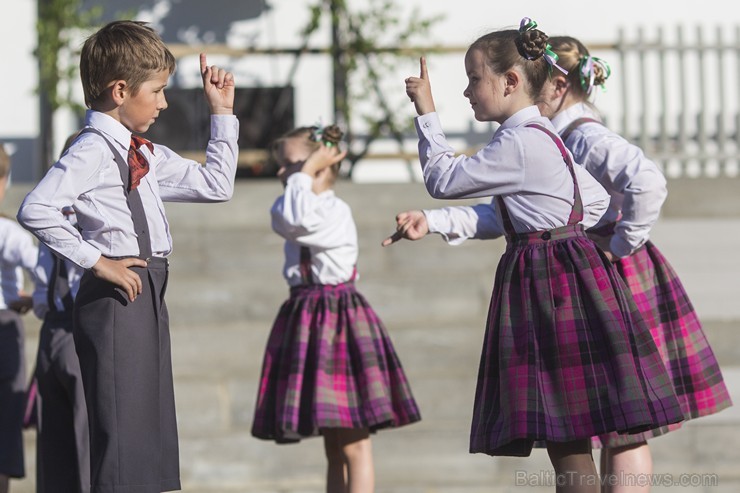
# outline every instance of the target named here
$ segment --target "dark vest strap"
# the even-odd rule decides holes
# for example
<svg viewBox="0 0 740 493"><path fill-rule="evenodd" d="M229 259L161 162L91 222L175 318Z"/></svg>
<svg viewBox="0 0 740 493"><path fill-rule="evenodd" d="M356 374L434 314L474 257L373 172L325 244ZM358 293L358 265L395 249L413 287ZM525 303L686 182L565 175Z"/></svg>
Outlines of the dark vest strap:
<svg viewBox="0 0 740 493"><path fill-rule="evenodd" d="M303 285L310 285L314 283L311 267L311 255L309 247L305 246L301 246L300 253L300 269L302 281Z"/></svg>
<svg viewBox="0 0 740 493"><path fill-rule="evenodd" d="M152 253L150 236L145 212L138 189L128 191L129 186L129 169L128 164L124 161L119 152L109 140L99 130L89 127L87 127L79 133L93 133L99 135L106 143L109 147L118 166L123 186L123 190L130 210L139 249L139 254L140 258L145 259L151 257Z"/></svg>
<svg viewBox="0 0 740 493"><path fill-rule="evenodd" d="M546 133L553 141L557 146L566 165L572 177L574 184L574 204L570 214L569 219L567 224L571 225L579 223L583 218L583 206L573 162L561 138L556 134L545 127L535 123L527 124L527 127L536 128Z"/></svg>
<svg viewBox="0 0 740 493"><path fill-rule="evenodd" d="M559 136L540 124L530 123L525 126L535 128L542 131L548 135L557 146L574 182L574 204L570 214L567 224L571 225L579 223L583 218L583 206L573 163L567 151L563 142ZM504 228L507 235L514 235L516 232L505 204L501 196L495 196L495 200L501 214Z"/></svg>
<svg viewBox="0 0 740 493"><path fill-rule="evenodd" d="M49 312L57 313L61 311L71 313L73 306L73 299L68 281L68 274L66 266L63 260L56 255L52 253L52 267L47 288L47 304ZM63 310L58 309L56 303L56 297L57 293L61 299L63 306Z"/></svg>
<svg viewBox="0 0 740 493"><path fill-rule="evenodd" d="M560 134L561 139L565 142L571 133L577 128L581 125L585 123L597 123L602 125L604 123L594 118L587 117L583 117L575 120L570 123Z"/></svg>
<svg viewBox="0 0 740 493"><path fill-rule="evenodd" d="M60 261L58 257L51 252L52 262L52 266L47 285L47 306L49 311L57 311L55 296L56 290L56 285L59 275L59 267Z"/></svg>

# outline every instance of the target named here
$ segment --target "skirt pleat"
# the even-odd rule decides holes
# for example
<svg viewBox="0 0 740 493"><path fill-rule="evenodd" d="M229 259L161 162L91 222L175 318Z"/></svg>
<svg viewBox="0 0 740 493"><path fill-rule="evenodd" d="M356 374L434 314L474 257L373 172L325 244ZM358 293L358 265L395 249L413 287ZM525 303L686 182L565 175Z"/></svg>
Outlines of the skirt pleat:
<svg viewBox="0 0 740 493"><path fill-rule="evenodd" d="M376 430L389 427L398 427L420 420L420 414L407 379L389 336L379 318L361 294L356 291L353 282L335 286L312 285L293 288L289 299L282 305L267 342L252 430L254 437L282 442L294 442L304 438L319 435L322 428L347 428Z"/></svg>

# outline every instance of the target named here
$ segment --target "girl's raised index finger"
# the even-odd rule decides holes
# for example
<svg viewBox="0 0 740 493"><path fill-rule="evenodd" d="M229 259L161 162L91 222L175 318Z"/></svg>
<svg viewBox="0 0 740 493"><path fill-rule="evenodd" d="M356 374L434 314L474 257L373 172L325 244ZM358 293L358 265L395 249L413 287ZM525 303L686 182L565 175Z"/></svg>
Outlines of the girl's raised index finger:
<svg viewBox="0 0 740 493"><path fill-rule="evenodd" d="M421 58L420 56L420 78L424 80L428 80L428 75L426 59L423 55Z"/></svg>

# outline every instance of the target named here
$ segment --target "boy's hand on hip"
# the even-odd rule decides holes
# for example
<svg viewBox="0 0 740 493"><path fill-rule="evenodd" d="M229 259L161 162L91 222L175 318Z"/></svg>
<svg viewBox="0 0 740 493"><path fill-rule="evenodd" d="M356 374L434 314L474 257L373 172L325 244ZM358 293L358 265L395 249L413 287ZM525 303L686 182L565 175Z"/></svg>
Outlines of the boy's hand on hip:
<svg viewBox="0 0 740 493"><path fill-rule="evenodd" d="M404 238L412 241L421 239L429 233L429 229L425 214L420 210L413 210L400 213L396 216L397 227L397 231L382 242L382 246L388 246Z"/></svg>
<svg viewBox="0 0 740 493"><path fill-rule="evenodd" d="M128 258L117 260L110 259L101 256L91 270L96 277L109 282L124 290L130 301L133 302L138 295L142 293L142 282L140 277L137 273L130 269L130 267L147 267L146 261L136 258Z"/></svg>
<svg viewBox="0 0 740 493"><path fill-rule="evenodd" d="M233 114L235 86L234 78L233 74L215 66L208 66L205 53L200 53L200 70L203 82L205 96L211 112L211 114Z"/></svg>
<svg viewBox="0 0 740 493"><path fill-rule="evenodd" d="M413 102L418 115L429 113L436 111L431 91L431 87L429 79L425 57L420 57L420 77L409 77L405 79L406 92L409 99Z"/></svg>

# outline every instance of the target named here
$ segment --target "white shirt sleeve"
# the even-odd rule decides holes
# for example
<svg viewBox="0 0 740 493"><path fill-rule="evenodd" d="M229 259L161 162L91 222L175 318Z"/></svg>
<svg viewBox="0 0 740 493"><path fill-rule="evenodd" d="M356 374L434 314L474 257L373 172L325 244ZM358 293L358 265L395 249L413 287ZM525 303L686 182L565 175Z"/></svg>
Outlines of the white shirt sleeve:
<svg viewBox="0 0 740 493"><path fill-rule="evenodd" d="M600 183L584 168L574 163L574 168L578 182L580 192L584 211L584 216L581 222L586 229L596 225L609 207L610 197L608 193Z"/></svg>
<svg viewBox="0 0 740 493"><path fill-rule="evenodd" d="M205 165L182 157L165 146L155 144L155 150L153 155L146 150L145 155L156 168L155 172L162 201L179 202L219 202L229 200L233 194L238 156L237 140L239 127L238 119L233 115L211 115L211 137L207 145Z"/></svg>
<svg viewBox="0 0 740 493"><path fill-rule="evenodd" d="M496 212L495 202L466 206L449 207L437 209L423 210L430 232L440 234L449 245L458 245L469 239L494 239L503 235L504 231Z"/></svg>
<svg viewBox="0 0 740 493"><path fill-rule="evenodd" d="M650 231L659 217L661 208L667 196L666 180L657 165L645 156L642 150L617 134L609 132L596 141L591 140L589 150L584 160L584 166L607 188L624 196L621 206L621 218L617 223L610 245L611 250L618 258L630 255L648 240Z"/></svg>
<svg viewBox="0 0 740 493"><path fill-rule="evenodd" d="M31 192L25 197L18 211L17 218L19 223L52 249L84 268L91 268L98 260L101 255L100 250L84 241L78 230L67 220L62 211L64 207L74 203L81 194L96 188L101 170L100 164L110 162L107 149L95 144L93 140L98 136L87 135L65 153L47 173Z"/></svg>
<svg viewBox="0 0 740 493"><path fill-rule="evenodd" d="M518 192L523 181L525 171L520 159L511 159L511 155L521 155L516 135L512 132L502 135L471 157L463 155L456 156L452 147L448 144L436 111L415 118L415 123L419 140L419 153L425 183L430 196L441 199L471 198L495 195L504 195Z"/></svg>

